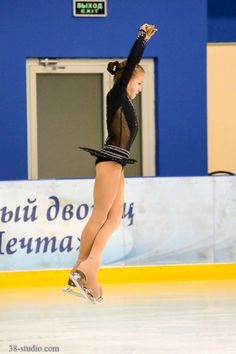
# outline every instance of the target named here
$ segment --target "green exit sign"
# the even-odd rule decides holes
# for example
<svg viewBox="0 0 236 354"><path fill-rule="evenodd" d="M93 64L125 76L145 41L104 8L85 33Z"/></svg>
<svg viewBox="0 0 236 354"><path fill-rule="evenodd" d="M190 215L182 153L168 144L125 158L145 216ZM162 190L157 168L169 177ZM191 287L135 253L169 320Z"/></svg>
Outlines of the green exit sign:
<svg viewBox="0 0 236 354"><path fill-rule="evenodd" d="M73 15L76 17L104 17L107 15L107 11L106 0L95 1L95 0L86 1L82 0L73 0Z"/></svg>

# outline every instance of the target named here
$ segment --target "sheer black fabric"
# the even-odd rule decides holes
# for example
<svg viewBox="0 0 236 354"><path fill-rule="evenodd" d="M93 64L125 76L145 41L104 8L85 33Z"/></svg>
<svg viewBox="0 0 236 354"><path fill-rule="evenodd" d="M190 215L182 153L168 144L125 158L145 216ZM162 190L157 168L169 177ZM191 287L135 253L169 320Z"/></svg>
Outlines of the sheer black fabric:
<svg viewBox="0 0 236 354"><path fill-rule="evenodd" d="M141 31L132 48L128 57L126 65L120 78L114 85L112 89L108 92L106 101L107 107L107 122L108 137L102 150L100 150L84 147L79 147L92 155L98 157L96 163L103 161L115 161L123 165L136 162L136 160L129 158L129 152L138 130L138 120L131 101L130 100L127 95L127 86L135 68L138 63L141 60L145 44L145 32Z"/></svg>

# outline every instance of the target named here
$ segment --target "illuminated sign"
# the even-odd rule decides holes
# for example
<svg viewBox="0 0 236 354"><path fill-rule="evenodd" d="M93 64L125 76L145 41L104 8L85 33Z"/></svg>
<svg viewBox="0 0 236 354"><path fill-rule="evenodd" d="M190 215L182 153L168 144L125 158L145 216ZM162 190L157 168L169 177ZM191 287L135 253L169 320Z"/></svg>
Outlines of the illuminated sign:
<svg viewBox="0 0 236 354"><path fill-rule="evenodd" d="M103 17L107 16L107 7L106 0L102 0L98 1L92 0L88 1L74 0L73 3L73 15L76 17Z"/></svg>

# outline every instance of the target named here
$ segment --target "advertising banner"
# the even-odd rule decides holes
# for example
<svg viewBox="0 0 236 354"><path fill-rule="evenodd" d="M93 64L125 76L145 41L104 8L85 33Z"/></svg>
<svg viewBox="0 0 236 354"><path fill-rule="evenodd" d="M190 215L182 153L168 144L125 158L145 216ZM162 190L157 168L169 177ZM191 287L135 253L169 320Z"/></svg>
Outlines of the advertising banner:
<svg viewBox="0 0 236 354"><path fill-rule="evenodd" d="M232 177L192 177L190 178L127 178L123 215L120 227L113 234L108 243L103 256L103 264L108 266L202 263L236 262L236 179ZM93 178L82 180L55 180L4 182L0 182L0 271L55 269L71 268L76 260L79 249L81 233L92 211L93 205Z"/></svg>

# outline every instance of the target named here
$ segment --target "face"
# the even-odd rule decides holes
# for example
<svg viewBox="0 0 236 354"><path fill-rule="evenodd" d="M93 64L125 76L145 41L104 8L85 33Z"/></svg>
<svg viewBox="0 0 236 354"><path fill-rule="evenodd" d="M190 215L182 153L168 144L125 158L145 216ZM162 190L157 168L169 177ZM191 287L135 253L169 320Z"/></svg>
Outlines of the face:
<svg viewBox="0 0 236 354"><path fill-rule="evenodd" d="M143 82L145 77L145 73L142 71L141 71L132 76L128 84L127 89L127 93L130 99L134 99L138 93L142 92Z"/></svg>

